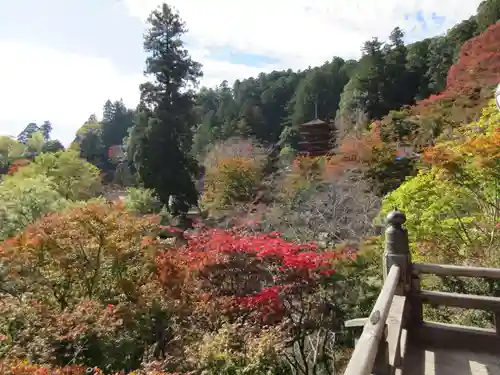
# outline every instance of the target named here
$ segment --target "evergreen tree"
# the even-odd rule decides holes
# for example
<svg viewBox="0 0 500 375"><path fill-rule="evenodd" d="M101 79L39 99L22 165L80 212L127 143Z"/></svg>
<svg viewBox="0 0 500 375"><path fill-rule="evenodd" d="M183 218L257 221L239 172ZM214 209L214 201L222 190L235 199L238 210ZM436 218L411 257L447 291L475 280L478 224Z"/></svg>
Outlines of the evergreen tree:
<svg viewBox="0 0 500 375"><path fill-rule="evenodd" d="M51 133L53 129L52 125L50 121L44 121L43 125L41 125L40 130L41 131L45 141L46 142L50 139Z"/></svg>
<svg viewBox="0 0 500 375"><path fill-rule="evenodd" d="M25 128L17 137L18 141L24 144L26 144L27 140L31 137L31 135L39 131L40 129L36 123L29 123Z"/></svg>
<svg viewBox="0 0 500 375"><path fill-rule="evenodd" d="M360 61L359 67L355 78L358 83L356 87L360 92L364 93L364 100L366 108L366 112L370 119L379 119L387 113L387 106L382 95L385 91L384 85L386 85L385 68L386 63L384 57L384 52L382 49L382 43L376 37L371 40L366 42L362 48L363 56Z"/></svg>
<svg viewBox="0 0 500 375"><path fill-rule="evenodd" d="M64 151L65 148L59 140L49 140L44 144L42 148L42 152L49 152L54 153L60 151Z"/></svg>
<svg viewBox="0 0 500 375"><path fill-rule="evenodd" d="M195 124L193 112L195 102L192 87L201 75L201 65L192 60L184 47L181 37L186 31L185 27L178 14L167 5L163 5L152 12L148 19L149 27L144 36L144 49L148 56L146 62L146 74L154 76L154 80L141 85L141 103L136 125L131 142L132 156L139 175L146 188L153 188L163 204L168 204L172 197L177 204L170 207L174 214L186 212L191 205L197 204L197 193L193 179L196 169L196 163L190 155L192 140L192 128Z"/></svg>
<svg viewBox="0 0 500 375"><path fill-rule="evenodd" d="M428 54L427 56L429 69L426 74L429 81L429 87L432 93L442 92L446 86L446 80L448 71L453 63L453 59L455 44L444 36L433 38L429 46Z"/></svg>
<svg viewBox="0 0 500 375"><path fill-rule="evenodd" d="M113 102L107 100L103 108L102 135L102 141L106 150L113 146L122 144L124 139L128 134L128 130L132 127L133 123L134 112L131 110L126 108L122 100Z"/></svg>
<svg viewBox="0 0 500 375"><path fill-rule="evenodd" d="M408 85L408 73L406 69L407 57L407 49L403 41L404 35L403 31L397 26L391 33L389 38L390 42L387 46L385 57L386 65L386 82L383 95L386 105L388 109L395 109L407 104L411 104L413 99L414 93Z"/></svg>

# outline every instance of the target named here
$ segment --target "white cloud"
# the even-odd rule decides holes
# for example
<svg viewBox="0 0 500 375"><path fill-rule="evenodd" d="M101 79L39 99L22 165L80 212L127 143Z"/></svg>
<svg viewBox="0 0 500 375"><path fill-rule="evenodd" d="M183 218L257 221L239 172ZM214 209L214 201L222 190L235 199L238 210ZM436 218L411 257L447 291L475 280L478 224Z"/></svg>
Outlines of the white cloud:
<svg viewBox="0 0 500 375"><path fill-rule="evenodd" d="M282 69L292 68L297 69L320 64L334 56L351 57L359 57L361 44L375 36L385 39L395 26L401 26L412 40L441 33L459 21L473 15L481 0L382 0L378 2L367 0L256 0L249 1L219 0L206 1L198 0L171 0L167 2L179 10L181 16L188 26L190 45L194 50L225 46L246 52L275 58L279 60L278 67ZM163 1L157 0L124 0L131 14L144 20L152 9ZM415 18L405 21L405 15L415 15L419 10L429 22L428 29L423 31ZM430 23L433 14L446 17L445 21L440 27ZM210 59L201 60L205 65L204 72L212 77Z"/></svg>
<svg viewBox="0 0 500 375"><path fill-rule="evenodd" d="M481 0L383 0L376 2L369 0L211 0L166 0L179 10L189 29L188 38L190 51L194 59L203 63L204 76L202 83L212 87L225 79L232 83L235 79L255 76L262 71L293 68L300 69L320 64L334 56L357 57L362 43L375 35L384 39L397 24L404 29L413 40L441 33L459 21L473 14ZM0 62L0 134L16 135L30 122L53 121L54 135L67 144L73 139L75 131L93 112L100 113L105 99L122 97L127 105L134 107L138 100L138 84L145 79L139 70L136 75L124 75L108 60L94 57L74 55L37 46L0 40L2 55ZM258 68L210 58L210 49L222 47L247 53L262 55L276 59L277 63ZM123 0L132 15L144 19L161 0ZM421 30L416 20L404 21L405 15L416 14L419 9L428 21L433 13L447 18L441 27L429 25L428 31Z"/></svg>
<svg viewBox="0 0 500 375"><path fill-rule="evenodd" d="M135 106L139 99L138 84L144 80L141 72L134 76L124 76L106 59L69 54L33 45L10 42L0 40L0 48L2 55L0 62L0 135L16 135L30 122L40 123L49 119L54 125L54 135L67 145L73 138L76 130L92 113L101 114L104 102L109 98L122 98L127 105Z"/></svg>

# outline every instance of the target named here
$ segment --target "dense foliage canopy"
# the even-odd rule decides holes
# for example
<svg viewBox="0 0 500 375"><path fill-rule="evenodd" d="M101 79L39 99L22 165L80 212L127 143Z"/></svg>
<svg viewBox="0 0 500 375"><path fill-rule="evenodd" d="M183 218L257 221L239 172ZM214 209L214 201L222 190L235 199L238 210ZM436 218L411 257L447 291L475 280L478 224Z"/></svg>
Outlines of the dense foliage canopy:
<svg viewBox="0 0 500 375"><path fill-rule="evenodd" d="M196 91L196 84L202 73L200 64L192 60L182 38L187 27L173 8L164 4L151 12L144 37L148 82L141 84L141 100L136 109L126 108L122 101L106 101L100 118L93 114L80 128L68 150L51 136L52 123L29 123L17 138L0 136L0 373L8 375L45 374L223 375L252 374L330 375L341 372L353 345L352 333L344 328L344 320L367 315L381 287L382 217L395 207L406 212L412 255L415 261L500 267L500 113L491 98L500 77L500 1L488 0L481 3L476 15L454 26L446 34L405 45L402 29L395 27L386 43L375 38L364 43L359 61L335 57L321 66L299 71L275 71ZM299 154L301 124L318 117L336 129L331 153L317 158ZM453 292L500 295L499 283L433 278L423 280L424 286ZM482 313L430 308L424 311L427 319L489 327L493 317Z"/></svg>

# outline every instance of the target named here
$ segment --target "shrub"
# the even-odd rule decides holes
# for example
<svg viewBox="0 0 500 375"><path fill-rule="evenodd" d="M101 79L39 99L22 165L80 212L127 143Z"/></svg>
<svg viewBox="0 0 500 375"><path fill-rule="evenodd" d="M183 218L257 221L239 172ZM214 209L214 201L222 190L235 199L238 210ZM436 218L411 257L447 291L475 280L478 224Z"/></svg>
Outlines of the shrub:
<svg viewBox="0 0 500 375"><path fill-rule="evenodd" d="M250 141L246 141L235 139L231 139L217 145L209 152L205 161L205 189L202 199L202 205L211 210L227 207L228 205L239 202L247 202L251 200L260 182L263 175L263 170L267 155L262 147Z"/></svg>
<svg viewBox="0 0 500 375"><path fill-rule="evenodd" d="M37 156L32 163L18 170L12 177L19 181L25 178L30 178L43 175L51 178L57 192L67 199L72 200L84 200L96 196L101 190L99 171L96 167L79 157L78 151L70 150L53 153L43 153Z"/></svg>
<svg viewBox="0 0 500 375"><path fill-rule="evenodd" d="M327 247L346 242L354 242L358 243L368 236L375 234L376 229L373 224L373 219L378 215L381 199L372 190L370 184L358 174L346 171L345 173L334 178L326 178L305 188L291 199L287 199L282 202L275 202L257 218L263 231L275 231L282 232L288 239L305 241L320 240Z"/></svg>
<svg viewBox="0 0 500 375"><path fill-rule="evenodd" d="M10 177L6 177L0 185L0 240L14 235L44 215L48 213L60 210L68 205L68 201L56 191L56 187L52 179L44 176L38 176L20 180Z"/></svg>
<svg viewBox="0 0 500 375"><path fill-rule="evenodd" d="M99 367L106 373L139 369L144 372L186 373L190 371L206 371L214 374L221 369L232 371L240 369L254 373L278 373L287 357L312 362L309 351L325 351L325 355L313 359L318 369L333 365L334 340L330 336L341 329L343 318L351 311L359 309L358 291L368 289L346 275L342 269L352 266L352 251L318 251L316 244L303 244L286 241L277 234L253 234L243 229L219 230L200 228L188 236L187 243L181 247L168 246L155 239L159 229L156 217L131 215L119 204L91 203L47 215L16 236L1 243L0 257L2 294L0 298L0 354L6 363L27 360L14 374L37 370L44 371L74 364ZM313 335L322 337L317 346L298 351L299 346L307 345ZM228 337L238 338L233 349L222 343ZM80 368L65 368L78 374Z"/></svg>
<svg viewBox="0 0 500 375"><path fill-rule="evenodd" d="M9 167L8 172L9 175L13 175L14 174L21 168L26 166L30 164L30 161L26 159L22 158L22 159L13 160Z"/></svg>
<svg viewBox="0 0 500 375"><path fill-rule="evenodd" d="M129 215L120 206L96 203L48 215L26 229L22 234L3 242L0 261L3 271L2 286L7 295L3 297L0 330L9 339L0 343L0 349L7 358L26 358L34 362L58 365L73 363L93 364L107 370L133 369L138 366L143 356L146 344L155 342L149 333L156 315L163 311L159 286L155 281L154 248L143 240L156 226L149 217L136 218Z"/></svg>
<svg viewBox="0 0 500 375"><path fill-rule="evenodd" d="M479 121L455 129L452 133L424 151L423 159L425 166L416 177L410 179L384 199L382 214L396 207L406 212L408 217L407 226L411 239L414 258L427 263L445 263L494 267L499 267L499 255L500 241L498 215L500 208L498 201L498 177L500 173L500 115L493 100L484 110ZM452 292L465 293L498 295L500 288L497 282L487 283L483 281L466 281L459 278L446 278L442 280L431 279L423 281L430 290L437 288ZM439 309L427 308L427 318L449 322L487 326L491 326L491 317L486 314L472 311L464 312L449 308Z"/></svg>
<svg viewBox="0 0 500 375"><path fill-rule="evenodd" d="M143 215L146 214L159 213L161 209L161 204L159 200L152 189L138 188L128 188L127 191L127 195L124 201L125 207L128 211Z"/></svg>

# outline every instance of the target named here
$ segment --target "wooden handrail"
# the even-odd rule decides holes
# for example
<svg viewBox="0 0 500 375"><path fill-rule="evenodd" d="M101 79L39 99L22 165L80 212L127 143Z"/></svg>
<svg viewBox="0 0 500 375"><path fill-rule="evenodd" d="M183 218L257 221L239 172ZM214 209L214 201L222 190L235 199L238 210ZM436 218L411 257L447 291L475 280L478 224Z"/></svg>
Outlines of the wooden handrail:
<svg viewBox="0 0 500 375"><path fill-rule="evenodd" d="M440 305L470 309L475 309L493 312L494 316L496 334L500 337L500 297L495 297L455 293L422 290L415 288L412 292L414 296L414 303L411 309L422 311L422 303L433 305ZM431 274L439 276L471 277L498 280L500 279L500 269L487 268L481 267L471 267L450 265L434 264L422 264L412 263L412 272L417 283L420 284L420 274ZM422 319L420 319L420 326L422 323Z"/></svg>
<svg viewBox="0 0 500 375"><path fill-rule="evenodd" d="M413 263L412 270L414 274L431 274L439 276L473 277L481 278L494 279L500 279L500 269L477 267L473 267L459 266L443 264L423 264Z"/></svg>
<svg viewBox="0 0 500 375"><path fill-rule="evenodd" d="M362 333L355 348L350 361L343 375L371 375L377 354L378 348L384 332L389 311L397 288L399 283L401 271L399 265L393 265L390 269L385 282L375 304L368 320L365 325Z"/></svg>
<svg viewBox="0 0 500 375"><path fill-rule="evenodd" d="M423 290L419 293L419 297L422 302L432 305L440 305L470 309L475 309L487 311L500 312L500 298L487 296L444 292Z"/></svg>
<svg viewBox="0 0 500 375"><path fill-rule="evenodd" d="M435 345L465 349L472 347L485 349L500 348L500 297L481 296L435 291L421 290L421 275L430 274L441 276L470 277L500 280L500 269L433 264L412 263L407 231L403 226L406 220L405 214L396 209L387 215L388 226L385 232L385 246L383 262L385 282L369 318L360 318L347 321L345 327L355 328L364 326L360 338L355 340L355 348L344 375L368 375L374 373L378 375L389 375L400 374L404 369L404 357L407 340L418 340L419 344L426 342L431 345ZM484 329L423 321L423 304L438 305L492 311L495 317L495 329Z"/></svg>

